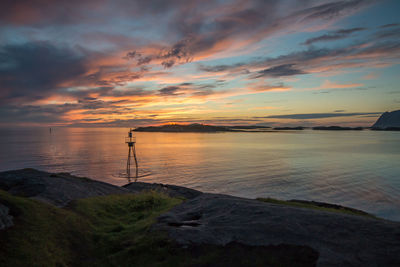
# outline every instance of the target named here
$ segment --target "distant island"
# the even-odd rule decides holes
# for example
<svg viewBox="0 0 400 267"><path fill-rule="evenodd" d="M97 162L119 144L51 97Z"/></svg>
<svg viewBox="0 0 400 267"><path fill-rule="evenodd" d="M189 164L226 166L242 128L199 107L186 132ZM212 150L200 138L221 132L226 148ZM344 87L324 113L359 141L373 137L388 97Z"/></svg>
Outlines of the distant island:
<svg viewBox="0 0 400 267"><path fill-rule="evenodd" d="M397 111L387 112L383 113L378 119L372 126L371 129L374 130L398 131L400 131L400 110L395 110Z"/></svg>
<svg viewBox="0 0 400 267"><path fill-rule="evenodd" d="M197 124L190 124L186 125L182 124L170 124L158 126L138 127L133 131L142 132L211 132L209 133L218 132L245 132L252 131L261 132L265 131L271 127L265 126L218 126L201 124L195 123Z"/></svg>
<svg viewBox="0 0 400 267"><path fill-rule="evenodd" d="M167 125L156 126L140 127L137 128L133 131L144 132L224 132L233 131L233 130L227 127L221 126L217 126L198 124L183 125L181 124L169 124Z"/></svg>
<svg viewBox="0 0 400 267"><path fill-rule="evenodd" d="M268 129L272 127L266 126L259 126L256 125L252 126L224 126L234 130L253 130L264 129Z"/></svg>
<svg viewBox="0 0 400 267"><path fill-rule="evenodd" d="M316 130L332 130L336 131L351 130L357 130L357 131L365 129L362 127L349 127L333 126L318 126L311 129Z"/></svg>
<svg viewBox="0 0 400 267"><path fill-rule="evenodd" d="M275 127L272 129L268 126L219 126L200 124L190 124L186 125L182 124L170 124L158 126L138 127L133 131L142 132L196 132L205 133L228 132L270 132L290 130L303 130L307 128L302 126L290 127ZM320 126L311 128L314 130L363 130L363 127L355 127L327 126Z"/></svg>
<svg viewBox="0 0 400 267"><path fill-rule="evenodd" d="M286 126L280 126L272 128L269 126L247 125L223 126L208 125L204 124L194 123L192 124L169 124L157 126L138 127L133 131L142 132L196 132L205 133L228 132L271 132L291 130L303 130L309 127L299 126L290 127ZM377 121L372 125L371 130L400 131L400 110L383 113ZM332 126L316 126L311 128L313 130L340 131L360 131L365 129L369 129L369 127L354 127Z"/></svg>
<svg viewBox="0 0 400 267"><path fill-rule="evenodd" d="M275 130L302 130L306 127L299 126L297 127L278 127L272 128Z"/></svg>

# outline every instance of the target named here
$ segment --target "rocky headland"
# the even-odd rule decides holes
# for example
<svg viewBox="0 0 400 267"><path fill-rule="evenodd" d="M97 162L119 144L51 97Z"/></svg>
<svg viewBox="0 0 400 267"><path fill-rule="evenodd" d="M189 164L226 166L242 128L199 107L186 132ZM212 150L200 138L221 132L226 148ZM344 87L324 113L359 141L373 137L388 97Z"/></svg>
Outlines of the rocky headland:
<svg viewBox="0 0 400 267"><path fill-rule="evenodd" d="M105 265L119 265L138 264L137 259L148 253L152 255L142 265L170 264L180 255L190 255L191 261L178 261L178 266L220 266L229 262L233 266L259 266L258 262L265 266L400 266L400 222L393 222L377 218L367 213L330 204L305 201L282 201L270 199L247 199L227 195L206 193L179 186L136 182L120 187L64 173L53 174L32 169L0 172L0 243L4 241L5 250L0 253L0 264L9 264L14 260L10 254L17 247L11 242L21 242L13 237L33 223L23 218L30 212L25 210L21 203L35 207L40 207L41 215L53 217L60 212L67 218L82 216L74 222L89 221L84 227L80 224L73 229L83 227L82 236L90 229L95 229L95 246L113 244L107 257L104 251L98 257L105 257ZM76 256L87 258L80 249L73 260L66 257L61 263L68 265L75 265ZM148 230L138 230L137 224L142 225L143 221L150 214L155 218L148 221ZM132 236L142 236L139 247L136 239L126 241L133 228L135 232ZM140 257L137 254L149 240L153 241ZM155 233L165 233L167 239L154 238ZM158 213L152 212L147 215L147 209L157 209ZM39 253L40 246L35 246L35 253ZM106 225L103 229L97 227L102 223ZM88 265L94 264L89 257ZM107 239L111 233L114 239ZM152 195L142 195L150 191ZM42 210L51 211L48 215ZM127 218L131 214L135 219ZM90 242L92 235L85 242ZM33 231L39 231L36 226ZM96 251L103 248L96 247ZM121 253L116 247L126 254ZM91 246L85 245L85 249Z"/></svg>
<svg viewBox="0 0 400 267"><path fill-rule="evenodd" d="M372 126L371 129L376 130L389 130L400 131L400 110L395 110L397 111L388 112L384 112Z"/></svg>

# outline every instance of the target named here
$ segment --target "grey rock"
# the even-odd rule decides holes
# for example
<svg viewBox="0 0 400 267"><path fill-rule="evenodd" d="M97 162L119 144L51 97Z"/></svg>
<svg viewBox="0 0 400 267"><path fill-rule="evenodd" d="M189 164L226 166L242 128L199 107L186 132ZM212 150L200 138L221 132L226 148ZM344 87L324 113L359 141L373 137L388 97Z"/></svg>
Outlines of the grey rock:
<svg viewBox="0 0 400 267"><path fill-rule="evenodd" d="M262 246L285 244L302 245L308 246L319 252L318 266L400 266L400 223L371 218L364 216L350 215L268 203L224 195L206 193L187 201L159 217L157 222L152 229L167 231L170 237L181 245L202 244L209 244L224 245L235 242L247 245Z"/></svg>
<svg viewBox="0 0 400 267"><path fill-rule="evenodd" d="M192 189L184 187L173 185L169 185L154 183L135 182L122 186L125 188L131 191L131 192L138 193L145 191L155 191L164 193L171 197L179 197L187 199L192 199L201 195L203 193L202 192Z"/></svg>
<svg viewBox="0 0 400 267"><path fill-rule="evenodd" d="M10 214L9 216L9 208L6 206L0 203L0 230L2 230L10 227L13 226L13 218Z"/></svg>
<svg viewBox="0 0 400 267"><path fill-rule="evenodd" d="M157 222L153 225L152 230L166 230L170 237L183 246L190 246L202 244L217 245L242 244L246 246L276 246L283 245L306 246L319 253L318 266L400 266L400 223L363 216L350 215L268 203L225 195L202 193L195 190L173 185L151 184L138 182L119 187L85 178L81 178L65 173L53 174L32 169L25 169L14 171L0 172L0 188L16 195L34 198L59 206L64 206L74 199L113 194L139 193L144 191L153 190L165 193L173 197L183 197L187 200L159 217ZM12 217L9 213L9 208L4 203L0 205L0 229L12 226Z"/></svg>
<svg viewBox="0 0 400 267"><path fill-rule="evenodd" d="M372 129L387 129L392 128L394 129L399 128L400 130L400 110L395 110L397 111L387 112L383 113L374 124L372 127Z"/></svg>
<svg viewBox="0 0 400 267"><path fill-rule="evenodd" d="M96 181L86 178L82 178L71 175L67 173L63 173L53 174L46 172L33 169L24 169L11 171L0 172L0 189L7 191L14 195L28 197L36 199L59 206L65 206L71 201L77 199L105 195L131 193L127 189L98 181Z"/></svg>

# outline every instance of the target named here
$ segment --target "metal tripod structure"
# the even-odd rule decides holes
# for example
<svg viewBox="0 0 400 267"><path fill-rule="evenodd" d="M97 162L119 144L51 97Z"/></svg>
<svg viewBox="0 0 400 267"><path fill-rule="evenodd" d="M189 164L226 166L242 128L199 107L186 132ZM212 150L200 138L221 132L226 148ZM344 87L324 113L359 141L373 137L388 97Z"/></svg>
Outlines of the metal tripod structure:
<svg viewBox="0 0 400 267"><path fill-rule="evenodd" d="M129 148L127 163L127 176L129 184L131 181L131 157L133 156L135 162L136 172L135 179L134 181L136 182L138 178L138 164L136 155L136 151L135 147L136 139L137 138L133 137L133 129L130 129L129 134L128 132L128 137L125 138L125 143L127 143Z"/></svg>

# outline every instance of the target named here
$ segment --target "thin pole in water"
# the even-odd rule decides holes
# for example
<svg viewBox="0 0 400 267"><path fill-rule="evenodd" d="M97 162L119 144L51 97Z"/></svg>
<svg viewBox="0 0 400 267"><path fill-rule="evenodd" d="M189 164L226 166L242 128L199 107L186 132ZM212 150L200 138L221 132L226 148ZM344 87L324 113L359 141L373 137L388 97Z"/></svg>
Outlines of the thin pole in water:
<svg viewBox="0 0 400 267"><path fill-rule="evenodd" d="M131 164L131 155L133 155L135 163L136 170L136 174L135 181L136 182L138 178L138 163L136 155L135 142L136 142L135 139L132 134L133 133L133 129L130 129L130 130L127 137L125 142L128 144L129 149L128 153L127 166L127 176L129 184L131 181L131 174L130 170Z"/></svg>

